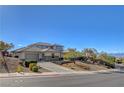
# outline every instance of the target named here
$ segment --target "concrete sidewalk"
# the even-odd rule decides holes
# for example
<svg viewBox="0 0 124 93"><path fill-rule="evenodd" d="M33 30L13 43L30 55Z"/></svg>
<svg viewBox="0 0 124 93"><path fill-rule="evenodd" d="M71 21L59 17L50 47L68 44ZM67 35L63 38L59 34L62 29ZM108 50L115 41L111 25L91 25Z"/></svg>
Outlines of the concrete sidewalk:
<svg viewBox="0 0 124 93"><path fill-rule="evenodd" d="M105 70L93 71L80 71L70 72L72 73L66 72L67 73L63 72L57 74L85 74L83 75L89 74L93 74L104 73L115 72L117 70L113 69L109 69L111 70Z"/></svg>
<svg viewBox="0 0 124 93"><path fill-rule="evenodd" d="M112 69L109 69L111 70L107 70L93 71L79 71L75 72L77 71L73 72L59 72L61 73L55 72L51 72L37 73L2 73L0 74L0 78L4 78L15 77L26 77L39 76L54 76L61 75L74 74L80 74L85 75L92 74L105 73L113 72L116 70Z"/></svg>
<svg viewBox="0 0 124 93"><path fill-rule="evenodd" d="M38 76L46 76L59 75L58 73L52 72L47 72L43 73L2 73L0 74L0 78L4 78L15 77L25 77Z"/></svg>

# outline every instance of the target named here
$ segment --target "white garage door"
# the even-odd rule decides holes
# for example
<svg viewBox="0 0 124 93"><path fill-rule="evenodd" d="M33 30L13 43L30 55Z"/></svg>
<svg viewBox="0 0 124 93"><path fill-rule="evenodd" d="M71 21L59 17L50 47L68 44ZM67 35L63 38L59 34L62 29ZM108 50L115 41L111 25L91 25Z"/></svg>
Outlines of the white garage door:
<svg viewBox="0 0 124 93"><path fill-rule="evenodd" d="M26 53L26 60L29 60L34 61L38 60L39 56L37 53Z"/></svg>

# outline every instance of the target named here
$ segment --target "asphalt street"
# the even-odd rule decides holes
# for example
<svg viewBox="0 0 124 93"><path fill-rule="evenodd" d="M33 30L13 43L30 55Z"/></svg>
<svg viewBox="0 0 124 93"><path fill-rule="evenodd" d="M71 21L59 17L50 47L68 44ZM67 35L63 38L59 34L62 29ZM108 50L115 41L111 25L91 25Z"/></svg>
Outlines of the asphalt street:
<svg viewBox="0 0 124 93"><path fill-rule="evenodd" d="M0 78L0 87L124 87L124 73L98 73L100 74L84 75L58 75L46 77L47 76L43 76L27 77L18 77L4 78Z"/></svg>

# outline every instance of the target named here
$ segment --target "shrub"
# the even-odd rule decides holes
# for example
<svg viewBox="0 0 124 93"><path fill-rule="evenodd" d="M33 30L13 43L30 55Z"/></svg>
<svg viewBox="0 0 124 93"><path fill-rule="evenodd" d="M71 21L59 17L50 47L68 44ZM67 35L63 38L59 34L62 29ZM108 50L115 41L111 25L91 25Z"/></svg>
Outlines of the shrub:
<svg viewBox="0 0 124 93"><path fill-rule="evenodd" d="M33 66L32 69L33 72L38 72L38 68L39 70L38 66Z"/></svg>
<svg viewBox="0 0 124 93"><path fill-rule="evenodd" d="M37 63L37 61L25 61L25 67L29 67L29 64L32 63Z"/></svg>
<svg viewBox="0 0 124 93"><path fill-rule="evenodd" d="M24 66L23 62L19 62L19 65Z"/></svg>
<svg viewBox="0 0 124 93"><path fill-rule="evenodd" d="M32 67L38 65L35 63L31 63L29 64L29 68L32 72Z"/></svg>
<svg viewBox="0 0 124 93"><path fill-rule="evenodd" d="M16 72L21 73L19 72L24 72L24 71L23 67L19 65L16 70Z"/></svg>
<svg viewBox="0 0 124 93"><path fill-rule="evenodd" d="M106 62L105 65L106 66L109 68L115 68L114 64L112 63Z"/></svg>
<svg viewBox="0 0 124 93"><path fill-rule="evenodd" d="M0 62L4 62L4 58L2 57L0 57Z"/></svg>

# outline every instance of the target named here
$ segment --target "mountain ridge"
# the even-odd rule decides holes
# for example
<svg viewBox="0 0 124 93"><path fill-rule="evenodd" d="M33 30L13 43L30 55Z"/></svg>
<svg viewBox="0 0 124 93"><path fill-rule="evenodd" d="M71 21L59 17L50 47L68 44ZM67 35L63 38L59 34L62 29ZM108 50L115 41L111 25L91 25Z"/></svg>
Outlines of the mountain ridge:
<svg viewBox="0 0 124 93"><path fill-rule="evenodd" d="M124 57L124 53L110 53L111 56L118 57Z"/></svg>

